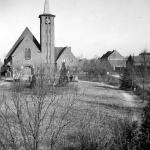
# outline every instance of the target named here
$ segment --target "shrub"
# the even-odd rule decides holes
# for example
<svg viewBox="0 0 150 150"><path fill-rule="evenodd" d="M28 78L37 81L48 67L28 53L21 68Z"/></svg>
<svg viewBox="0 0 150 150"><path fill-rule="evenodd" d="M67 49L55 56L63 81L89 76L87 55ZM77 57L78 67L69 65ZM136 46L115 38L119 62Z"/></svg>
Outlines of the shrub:
<svg viewBox="0 0 150 150"><path fill-rule="evenodd" d="M119 86L120 84L120 83L119 79L114 77L108 76L107 77L107 83L114 86Z"/></svg>
<svg viewBox="0 0 150 150"><path fill-rule="evenodd" d="M144 108L143 121L141 127L141 131L139 137L139 145L138 150L149 150L150 146L150 103L148 103L148 105Z"/></svg>
<svg viewBox="0 0 150 150"><path fill-rule="evenodd" d="M75 98L76 100L76 96L72 91L72 95L66 92L58 96L55 92L50 93L48 89L44 85L44 80L38 80L36 86L31 90L30 88L30 93L25 93L25 87L22 88L22 84L18 83L14 83L14 86L10 89L9 94L5 95L1 98L0 96L0 149L5 150L11 149L16 150L20 149L21 147L25 150L39 150L43 145L47 148L53 149L58 141L60 136L63 132L65 128L69 126L71 121L68 118L69 113L72 108Z"/></svg>
<svg viewBox="0 0 150 150"><path fill-rule="evenodd" d="M114 121L111 122L110 126L112 133L112 139L113 141L110 149L113 150L136 150L137 146L138 137L139 131L137 124L137 122L133 122L127 118L123 119L118 119Z"/></svg>
<svg viewBox="0 0 150 150"><path fill-rule="evenodd" d="M67 68L66 70L65 64L63 61L62 66L60 71L59 84L59 85L64 86L68 83Z"/></svg>
<svg viewBox="0 0 150 150"><path fill-rule="evenodd" d="M121 88L126 89L128 89L132 87L133 79L134 72L134 68L133 64L134 62L132 57L131 54L128 58L126 64L127 62L126 68L124 70L123 75L121 81Z"/></svg>

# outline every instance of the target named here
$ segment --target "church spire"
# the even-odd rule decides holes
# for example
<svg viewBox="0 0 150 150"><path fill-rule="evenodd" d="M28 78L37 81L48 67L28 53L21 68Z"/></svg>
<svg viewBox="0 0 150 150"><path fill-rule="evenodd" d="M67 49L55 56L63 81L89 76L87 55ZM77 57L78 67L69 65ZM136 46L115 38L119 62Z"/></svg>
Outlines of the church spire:
<svg viewBox="0 0 150 150"><path fill-rule="evenodd" d="M44 14L50 14L49 4L49 0L45 0L44 9Z"/></svg>
<svg viewBox="0 0 150 150"><path fill-rule="evenodd" d="M43 14L39 15L40 21L40 38L41 52L42 52L41 54L44 59L43 58L43 62L47 64L49 63L54 65L55 63L55 55L54 38L54 21L55 15L51 14L49 7L49 1L51 0L45 0L44 9L44 10Z"/></svg>

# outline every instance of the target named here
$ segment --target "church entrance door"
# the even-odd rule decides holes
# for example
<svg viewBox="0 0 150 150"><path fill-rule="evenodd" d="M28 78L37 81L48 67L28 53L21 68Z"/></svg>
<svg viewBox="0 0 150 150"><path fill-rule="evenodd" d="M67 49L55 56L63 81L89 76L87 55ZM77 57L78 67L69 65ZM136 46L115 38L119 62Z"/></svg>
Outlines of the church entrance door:
<svg viewBox="0 0 150 150"><path fill-rule="evenodd" d="M21 79L26 80L30 81L33 74L33 67L31 66L24 66L23 71L23 78Z"/></svg>

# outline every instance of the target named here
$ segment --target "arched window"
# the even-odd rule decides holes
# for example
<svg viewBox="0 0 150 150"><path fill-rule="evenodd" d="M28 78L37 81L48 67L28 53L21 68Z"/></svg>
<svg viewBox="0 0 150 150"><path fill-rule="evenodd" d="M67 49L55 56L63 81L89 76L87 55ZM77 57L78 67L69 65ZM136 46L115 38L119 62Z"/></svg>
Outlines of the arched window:
<svg viewBox="0 0 150 150"><path fill-rule="evenodd" d="M31 58L31 49L30 48L26 48L25 51L25 60L30 60Z"/></svg>

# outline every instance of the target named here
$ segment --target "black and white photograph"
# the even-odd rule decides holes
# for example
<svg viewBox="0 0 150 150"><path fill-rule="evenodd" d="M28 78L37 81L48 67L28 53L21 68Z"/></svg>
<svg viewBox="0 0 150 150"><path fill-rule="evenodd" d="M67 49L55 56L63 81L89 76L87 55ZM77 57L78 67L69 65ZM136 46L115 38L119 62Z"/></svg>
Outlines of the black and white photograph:
<svg viewBox="0 0 150 150"><path fill-rule="evenodd" d="M150 150L150 0L0 0L0 150Z"/></svg>

